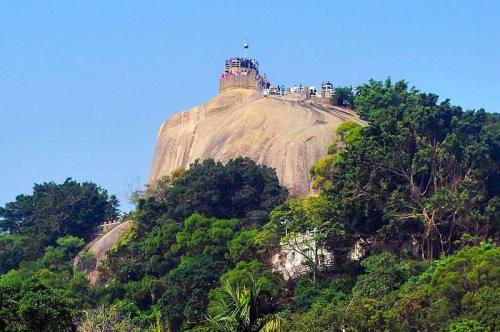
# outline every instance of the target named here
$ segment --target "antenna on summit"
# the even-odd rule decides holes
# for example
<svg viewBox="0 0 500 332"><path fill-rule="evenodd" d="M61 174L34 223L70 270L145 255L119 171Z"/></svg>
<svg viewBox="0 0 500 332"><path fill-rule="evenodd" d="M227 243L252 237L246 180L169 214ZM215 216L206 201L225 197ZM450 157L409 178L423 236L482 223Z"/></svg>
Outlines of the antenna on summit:
<svg viewBox="0 0 500 332"><path fill-rule="evenodd" d="M247 56L247 52L249 45L246 39L245 40L245 41L243 45L244 49L244 57L246 60Z"/></svg>

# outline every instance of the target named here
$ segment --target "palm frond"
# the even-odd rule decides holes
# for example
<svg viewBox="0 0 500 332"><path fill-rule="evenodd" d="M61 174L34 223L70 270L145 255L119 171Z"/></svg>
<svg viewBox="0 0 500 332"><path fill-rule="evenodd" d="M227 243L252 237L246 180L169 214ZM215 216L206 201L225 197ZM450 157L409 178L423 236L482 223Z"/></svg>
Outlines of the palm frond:
<svg viewBox="0 0 500 332"><path fill-rule="evenodd" d="M277 315L273 315L271 319L268 321L266 323L260 330L259 332L283 332L283 321L281 317Z"/></svg>

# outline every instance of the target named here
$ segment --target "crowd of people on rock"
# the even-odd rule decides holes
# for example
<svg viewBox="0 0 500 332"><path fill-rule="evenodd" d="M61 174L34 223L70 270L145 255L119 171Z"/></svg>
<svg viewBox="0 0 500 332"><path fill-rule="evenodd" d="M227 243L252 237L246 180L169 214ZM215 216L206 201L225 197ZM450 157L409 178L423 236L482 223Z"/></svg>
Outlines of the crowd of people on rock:
<svg viewBox="0 0 500 332"><path fill-rule="evenodd" d="M221 76L222 79L229 77L242 76L248 76L255 75L257 79L262 78L258 74L258 64L257 60L253 59L249 59L236 57L236 58L227 59L225 65L225 72Z"/></svg>
<svg viewBox="0 0 500 332"><path fill-rule="evenodd" d="M246 76L250 76L252 73L248 71L237 71L229 70L229 71L222 73L221 78L223 79L229 77ZM259 75L255 76L258 77L258 76Z"/></svg>
<svg viewBox="0 0 500 332"><path fill-rule="evenodd" d="M233 67L237 67L253 69L257 69L258 67L258 61L254 59L241 58L237 57L226 60L226 72L229 68Z"/></svg>

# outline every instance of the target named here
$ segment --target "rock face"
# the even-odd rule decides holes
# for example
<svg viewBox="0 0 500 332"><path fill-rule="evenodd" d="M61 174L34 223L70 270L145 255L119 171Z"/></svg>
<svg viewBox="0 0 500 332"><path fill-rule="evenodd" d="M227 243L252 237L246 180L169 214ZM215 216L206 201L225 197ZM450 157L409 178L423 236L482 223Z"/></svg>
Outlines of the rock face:
<svg viewBox="0 0 500 332"><path fill-rule="evenodd" d="M106 254L118 240L123 233L133 225L133 220L127 220L108 230L104 229L105 233L97 237L86 246L75 258L73 262L73 266L82 268L86 278L92 286L100 283L101 279L101 270ZM93 261L83 265L88 265L80 267L79 264L83 254L88 251L93 255Z"/></svg>
<svg viewBox="0 0 500 332"><path fill-rule="evenodd" d="M281 184L289 188L291 195L301 195L311 193L309 167L327 154L327 147L331 144L335 130L340 124L347 120L363 123L352 110L316 102L312 99L299 100L285 97L262 96L254 90L246 89L231 89L221 93L205 104L172 116L161 126L157 139L155 154L149 179L149 183L181 167L186 168L197 159L201 160L211 158L224 162L240 156L250 157L258 163L275 168Z"/></svg>

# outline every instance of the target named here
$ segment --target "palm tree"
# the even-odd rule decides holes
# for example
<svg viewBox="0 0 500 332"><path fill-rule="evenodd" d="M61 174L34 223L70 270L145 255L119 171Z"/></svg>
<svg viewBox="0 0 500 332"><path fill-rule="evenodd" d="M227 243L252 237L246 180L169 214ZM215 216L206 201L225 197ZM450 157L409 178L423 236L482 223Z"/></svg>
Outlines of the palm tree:
<svg viewBox="0 0 500 332"><path fill-rule="evenodd" d="M278 315L274 315L269 318L259 317L259 309L260 305L262 284L254 281L252 287L245 287L241 288L237 285L233 286L227 280L222 283L220 295L211 306L212 316L207 317L205 324L198 329L199 331L216 332L283 332L282 319Z"/></svg>

